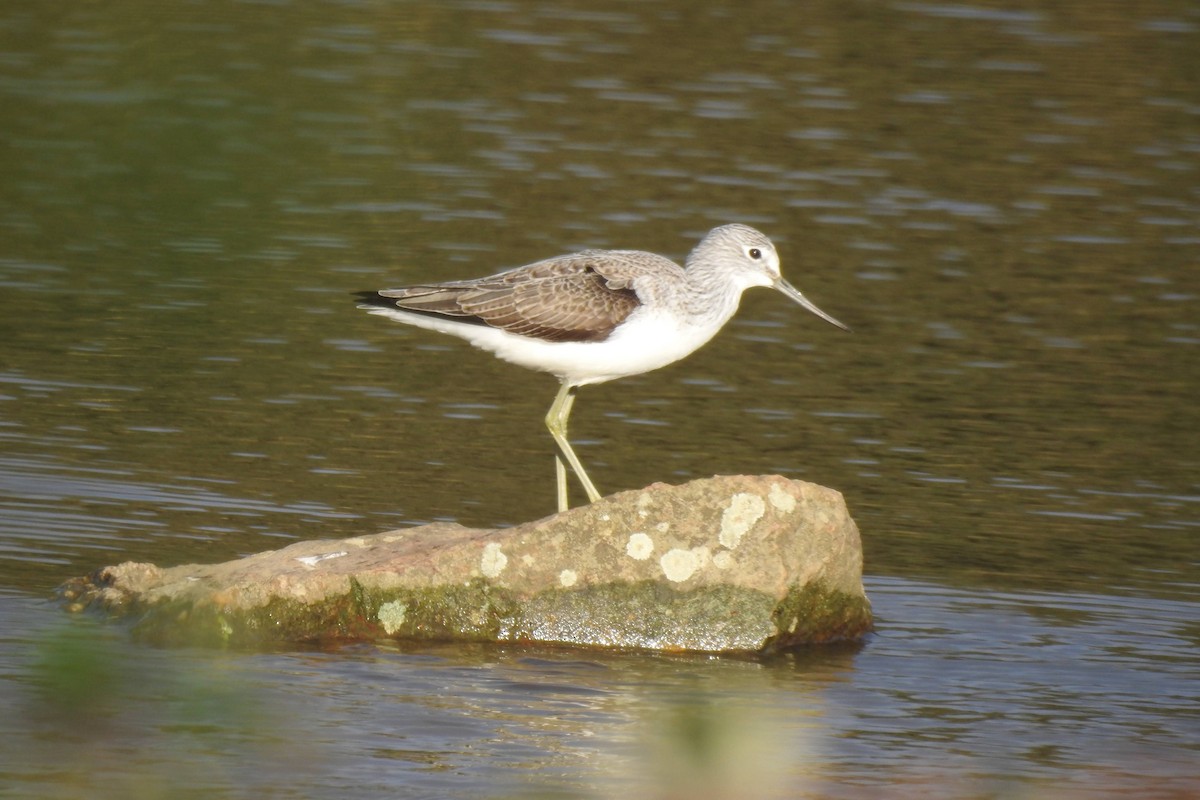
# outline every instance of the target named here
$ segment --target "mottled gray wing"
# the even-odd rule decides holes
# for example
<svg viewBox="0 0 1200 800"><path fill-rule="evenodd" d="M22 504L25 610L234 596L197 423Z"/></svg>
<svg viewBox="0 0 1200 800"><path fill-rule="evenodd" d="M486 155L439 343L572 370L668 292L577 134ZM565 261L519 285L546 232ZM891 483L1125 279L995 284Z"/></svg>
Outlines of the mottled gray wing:
<svg viewBox="0 0 1200 800"><path fill-rule="evenodd" d="M633 285L640 264L638 259L629 260L622 251L587 251L555 258L476 280L385 290L378 293L381 297L390 299L396 307L414 312L448 316L481 323L517 334L550 341L602 341L641 304Z"/></svg>

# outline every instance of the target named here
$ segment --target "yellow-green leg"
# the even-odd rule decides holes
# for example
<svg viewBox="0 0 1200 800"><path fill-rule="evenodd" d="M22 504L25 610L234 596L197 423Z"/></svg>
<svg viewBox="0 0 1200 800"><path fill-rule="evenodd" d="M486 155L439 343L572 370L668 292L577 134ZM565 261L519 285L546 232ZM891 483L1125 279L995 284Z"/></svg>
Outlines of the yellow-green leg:
<svg viewBox="0 0 1200 800"><path fill-rule="evenodd" d="M567 437L568 419L574 402L577 386L563 383L546 417L546 424L560 452L556 456L556 472L558 507L560 512L568 510L566 471L563 461L564 457L578 478L588 496L590 503L600 499L600 495L571 447Z"/></svg>

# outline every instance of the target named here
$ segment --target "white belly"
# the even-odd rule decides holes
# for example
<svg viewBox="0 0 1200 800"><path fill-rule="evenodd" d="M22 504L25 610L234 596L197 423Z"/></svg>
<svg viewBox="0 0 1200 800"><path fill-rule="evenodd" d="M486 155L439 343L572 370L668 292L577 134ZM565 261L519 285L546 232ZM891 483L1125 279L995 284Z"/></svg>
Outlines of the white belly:
<svg viewBox="0 0 1200 800"><path fill-rule="evenodd" d="M724 321L702 327L681 325L673 315L650 312L644 307L633 314L603 342L552 342L520 336L495 328L375 307L367 311L409 324L457 336L507 361L534 370L548 372L573 385L586 385L650 371L682 359L710 340Z"/></svg>

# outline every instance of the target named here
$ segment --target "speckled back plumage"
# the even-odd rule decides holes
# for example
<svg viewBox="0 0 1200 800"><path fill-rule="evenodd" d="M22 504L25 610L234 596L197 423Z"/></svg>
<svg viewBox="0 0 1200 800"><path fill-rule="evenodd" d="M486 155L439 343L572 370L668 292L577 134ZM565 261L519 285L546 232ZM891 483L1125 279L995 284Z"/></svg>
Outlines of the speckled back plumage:
<svg viewBox="0 0 1200 800"><path fill-rule="evenodd" d="M479 279L407 287L360 294L361 299L370 304L424 314L440 315L499 328L514 334L556 342L601 342L641 304L633 285L634 278L656 269L680 269L675 263L651 253L595 250L557 257Z"/></svg>

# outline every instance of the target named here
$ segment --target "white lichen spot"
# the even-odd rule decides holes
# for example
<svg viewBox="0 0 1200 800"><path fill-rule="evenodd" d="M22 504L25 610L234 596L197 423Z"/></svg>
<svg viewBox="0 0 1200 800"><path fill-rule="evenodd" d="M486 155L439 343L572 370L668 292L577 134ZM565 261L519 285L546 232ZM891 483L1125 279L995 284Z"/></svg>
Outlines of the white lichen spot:
<svg viewBox="0 0 1200 800"><path fill-rule="evenodd" d="M701 560L700 556L692 550L686 550L677 548L669 551L661 557L660 564L666 578L673 582L682 582L691 577L699 568Z"/></svg>
<svg viewBox="0 0 1200 800"><path fill-rule="evenodd" d="M481 560L480 569L484 576L490 578L496 578L501 574L507 565L508 559L506 555L502 552L499 543L492 542L487 544L484 548Z"/></svg>
<svg viewBox="0 0 1200 800"><path fill-rule="evenodd" d="M391 635L401 628L406 618L407 608L405 602L396 600L380 605L377 618L387 634Z"/></svg>
<svg viewBox="0 0 1200 800"><path fill-rule="evenodd" d="M732 550L737 548L742 538L765 513L765 504L762 498L757 495L748 493L739 493L734 496L722 515L719 537L719 543Z"/></svg>
<svg viewBox="0 0 1200 800"><path fill-rule="evenodd" d="M527 567L533 566L536 560L534 556L530 554L523 554L521 558L522 564Z"/></svg>
<svg viewBox="0 0 1200 800"><path fill-rule="evenodd" d="M341 552L328 553L320 555L314 555L301 557L297 557L296 560L308 567L313 568L318 562L330 559L341 557L348 555L347 551L339 551Z"/></svg>
<svg viewBox="0 0 1200 800"><path fill-rule="evenodd" d="M662 521L655 525L655 530L660 533L665 533L669 531L670 527L670 523L666 521Z"/></svg>
<svg viewBox="0 0 1200 800"><path fill-rule="evenodd" d="M626 548L626 552L629 557L639 561L648 559L653 552L654 548L653 540L645 533L641 532L637 532L630 535Z"/></svg>
<svg viewBox="0 0 1200 800"><path fill-rule="evenodd" d="M574 585L578 581L578 576L575 571L568 569L563 569L559 575L559 581L561 586L568 588Z"/></svg>
<svg viewBox="0 0 1200 800"><path fill-rule="evenodd" d="M778 484L773 484L769 492L768 498L772 505L778 510L784 513L791 513L796 507L797 502L795 496L785 490Z"/></svg>
<svg viewBox="0 0 1200 800"><path fill-rule="evenodd" d="M733 566L735 562L732 555L729 551L725 550L716 554L712 559L713 563L718 569L725 570Z"/></svg>
<svg viewBox="0 0 1200 800"><path fill-rule="evenodd" d="M638 515L643 518L649 516L649 507L653 501L653 497L648 493L642 493L638 498L636 505Z"/></svg>

